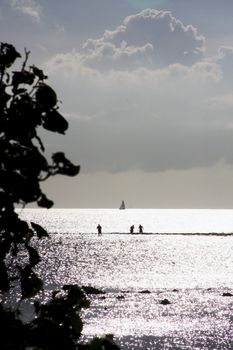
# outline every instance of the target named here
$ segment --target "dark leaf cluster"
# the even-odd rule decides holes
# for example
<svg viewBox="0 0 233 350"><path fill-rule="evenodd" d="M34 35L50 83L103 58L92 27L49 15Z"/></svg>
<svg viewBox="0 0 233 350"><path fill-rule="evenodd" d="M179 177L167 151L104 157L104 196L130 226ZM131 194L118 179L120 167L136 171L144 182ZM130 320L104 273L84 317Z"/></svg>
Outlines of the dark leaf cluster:
<svg viewBox="0 0 233 350"><path fill-rule="evenodd" d="M15 60L22 57L13 46L7 43L0 43L0 189L0 322L1 328L0 349L12 349L19 350L30 349L37 350L64 349L103 350L118 349L111 336L96 338L87 344L80 343L83 325L80 315L81 309L89 306L89 302L86 296L87 291L77 286L65 285L62 291L54 291L49 302L44 304L39 297L40 293L43 289L43 282L36 272L36 266L40 263L41 258L37 250L37 240L49 238L48 232L37 223L22 221L15 208L20 205L25 206L29 203L36 202L39 207L48 208L53 207L53 201L43 193L40 186L41 182L56 174L71 176L77 175L81 167L68 160L63 152L58 152L52 155L52 159L48 161L44 154L45 148L38 134L38 129L43 128L52 132L64 134L68 127L68 123L59 112L57 96L53 88L45 82L47 77L42 70L35 66L27 66L30 51L25 50L25 57L20 70L12 70ZM34 317L29 323L24 322L20 304L28 300L34 307ZM9 295L17 296L12 307L7 303ZM20 289L20 299L14 291Z"/></svg>

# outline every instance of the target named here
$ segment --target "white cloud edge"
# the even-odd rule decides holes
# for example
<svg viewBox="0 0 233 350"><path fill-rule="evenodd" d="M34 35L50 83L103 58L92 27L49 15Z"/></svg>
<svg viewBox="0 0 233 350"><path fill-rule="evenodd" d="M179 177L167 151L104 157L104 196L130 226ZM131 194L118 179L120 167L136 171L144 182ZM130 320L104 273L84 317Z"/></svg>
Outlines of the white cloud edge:
<svg viewBox="0 0 233 350"><path fill-rule="evenodd" d="M10 0L10 5L12 9L20 12L25 15L29 16L30 17L34 20L39 23L41 22L42 9L40 4L34 0Z"/></svg>
<svg viewBox="0 0 233 350"><path fill-rule="evenodd" d="M156 146L162 150L164 143L159 139L165 128L170 131L172 137L176 133L178 137L168 141L178 145L165 154L168 162L161 161L155 169L129 154L131 160L129 169L139 168L155 172L175 169L196 168L204 163L209 167L221 159L231 163L232 159L229 149L232 126L230 112L232 100L229 90L222 89L228 78L232 88L231 77L228 77L229 65L233 56L233 47L221 46L215 56L202 58L189 66L180 63L170 64L165 67L159 68L140 67L135 69L111 69L104 71L89 66L86 58L91 53L79 52L74 49L67 53L61 53L53 57L44 66L45 72L53 77L57 83L62 80L64 84L70 84L70 93L66 116L77 121L80 128L92 136L90 142L92 148L90 153L96 154L96 159L101 156L96 150L105 140L102 127L110 136L105 145L106 149L112 142L112 147L109 148L110 153L118 152L114 142L117 135L124 138L134 136L134 140L140 140L141 135L145 136L149 131L158 129L157 134L149 134L151 139L155 136L159 142ZM111 168L109 172L120 171L127 165L118 157L115 168ZM108 158L104 158L105 147L103 147L100 161L103 168L109 167ZM143 156L148 155L150 142L143 142L144 151ZM187 155L179 158L174 165L170 160L185 151ZM144 127L140 120L140 113L143 118L143 123L147 124L147 131L140 129ZM139 121L139 130L132 131L132 126ZM195 162L187 162L189 155L196 158ZM123 45L119 48L123 51L133 47ZM129 110L126 102L124 97L129 98L130 104ZM202 152L206 152L206 157L199 156ZM81 101L77 106L77 95ZM92 155L88 162L93 162ZM141 155L141 150L135 146L138 151ZM114 119L117 118L117 128ZM85 141L80 148L84 148ZM151 165L154 159L150 158ZM152 112L156 115L156 121ZM201 147L195 147L200 143ZM148 101L151 109L148 108ZM231 133L226 133L227 129ZM131 147L133 142L129 142ZM156 154L157 159L160 154ZM90 171L94 171L94 166Z"/></svg>
<svg viewBox="0 0 233 350"><path fill-rule="evenodd" d="M177 60L177 55L188 63L188 61L194 61L195 58L204 58L205 54L205 36L198 34L197 28L190 24L184 25L181 21L174 17L170 11L157 10L153 9L146 9L138 13L128 16L123 20L122 24L118 26L114 31L106 30L101 38L95 39L89 38L82 46L83 51L82 54L85 59L85 63L91 67L97 66L101 67L101 62L104 69L106 69L112 60L112 64L115 68L117 64L121 64L129 58L131 58L131 67L133 70L133 63L132 56L135 60L135 63L140 65L139 61L149 64L150 67L156 64L161 64L159 55L163 54L165 59L173 59L176 61L171 63L179 63ZM160 28L164 32L165 40L171 40L171 36L178 36L179 45L170 51L171 57L166 52L169 48L169 42L165 44L161 39L159 32ZM142 36L137 33L141 29L142 23L147 29ZM132 37L132 26L136 31L136 35ZM181 47L185 44L185 48ZM188 41L190 46L187 45Z"/></svg>

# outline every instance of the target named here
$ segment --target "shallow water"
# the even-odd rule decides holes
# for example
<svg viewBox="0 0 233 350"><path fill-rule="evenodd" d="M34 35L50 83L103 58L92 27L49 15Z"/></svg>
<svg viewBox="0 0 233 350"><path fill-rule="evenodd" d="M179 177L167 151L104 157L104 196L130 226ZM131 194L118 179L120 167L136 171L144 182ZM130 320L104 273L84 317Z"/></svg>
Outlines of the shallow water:
<svg viewBox="0 0 233 350"><path fill-rule="evenodd" d="M83 210L26 211L23 215L29 219L44 225L52 232L50 240L42 240L39 249L43 259L37 269L45 281L47 289L52 289L64 284L92 285L103 290L105 294L91 296L91 307L83 313L85 324L83 333L85 339L94 335L113 333L123 349L233 349L233 336L232 317L233 297L222 296L224 292L233 292L233 236L168 234L136 235L121 234L133 223L137 226L140 222L152 232L173 232L188 232L188 223L192 233L230 232L231 221L233 211L210 211L206 212L172 211L161 211L131 210L127 215L127 211ZM96 227L99 221L106 230L101 237L96 234ZM168 305L160 304L163 299L170 300ZM121 232L114 234L105 232ZM217 216L221 222L216 221Z"/></svg>
<svg viewBox="0 0 233 350"><path fill-rule="evenodd" d="M32 218L46 227L52 232L63 233L97 233L97 224L101 224L103 233L129 233L130 226L134 224L136 233L138 231L138 227L141 223L144 228L144 232L157 233L233 233L233 210L183 209L127 209L125 210L113 209L28 209L22 211L22 215L28 219Z"/></svg>

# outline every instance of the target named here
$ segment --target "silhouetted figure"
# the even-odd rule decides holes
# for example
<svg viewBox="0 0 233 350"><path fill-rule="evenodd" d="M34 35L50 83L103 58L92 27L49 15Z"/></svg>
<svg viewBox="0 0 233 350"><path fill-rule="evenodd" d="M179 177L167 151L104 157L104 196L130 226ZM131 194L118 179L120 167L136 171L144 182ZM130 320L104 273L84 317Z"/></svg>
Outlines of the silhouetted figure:
<svg viewBox="0 0 233 350"><path fill-rule="evenodd" d="M98 233L98 235L101 235L102 233L102 228L100 224L99 223L97 227Z"/></svg>
<svg viewBox="0 0 233 350"><path fill-rule="evenodd" d="M130 228L130 233L134 233L134 226L133 224Z"/></svg>
<svg viewBox="0 0 233 350"><path fill-rule="evenodd" d="M141 225L139 225L139 233L143 233L143 226Z"/></svg>

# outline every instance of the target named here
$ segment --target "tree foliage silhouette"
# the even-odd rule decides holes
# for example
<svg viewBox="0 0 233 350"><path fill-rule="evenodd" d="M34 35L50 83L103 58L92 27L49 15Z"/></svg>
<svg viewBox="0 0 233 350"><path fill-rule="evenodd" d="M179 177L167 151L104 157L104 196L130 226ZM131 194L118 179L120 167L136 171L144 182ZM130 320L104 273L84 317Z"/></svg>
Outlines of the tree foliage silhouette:
<svg viewBox="0 0 233 350"><path fill-rule="evenodd" d="M0 43L0 149L1 155L0 178L0 317L1 330L0 349L88 349L92 350L113 349L118 349L109 335L104 338L95 338L87 344L82 344L80 340L83 324L79 314L81 309L90 305L84 290L75 285L63 286L62 290L53 292L49 301L45 303L38 297L43 287L43 282L34 270L41 259L36 248L37 240L48 239L49 233L37 223L22 221L14 208L18 205L24 206L31 202L36 202L39 207L50 208L54 204L41 190L40 183L57 174L76 176L81 168L68 160L63 152L53 154L49 163L44 154L45 148L37 132L40 127L53 132L64 134L68 127L68 123L59 111L57 96L54 90L45 82L47 78L42 70L34 66L28 66L29 51L25 50L25 57L20 70L12 71L12 65L22 56L16 50L14 46L7 43ZM23 318L22 302L27 300L34 305L34 315L28 323Z"/></svg>

